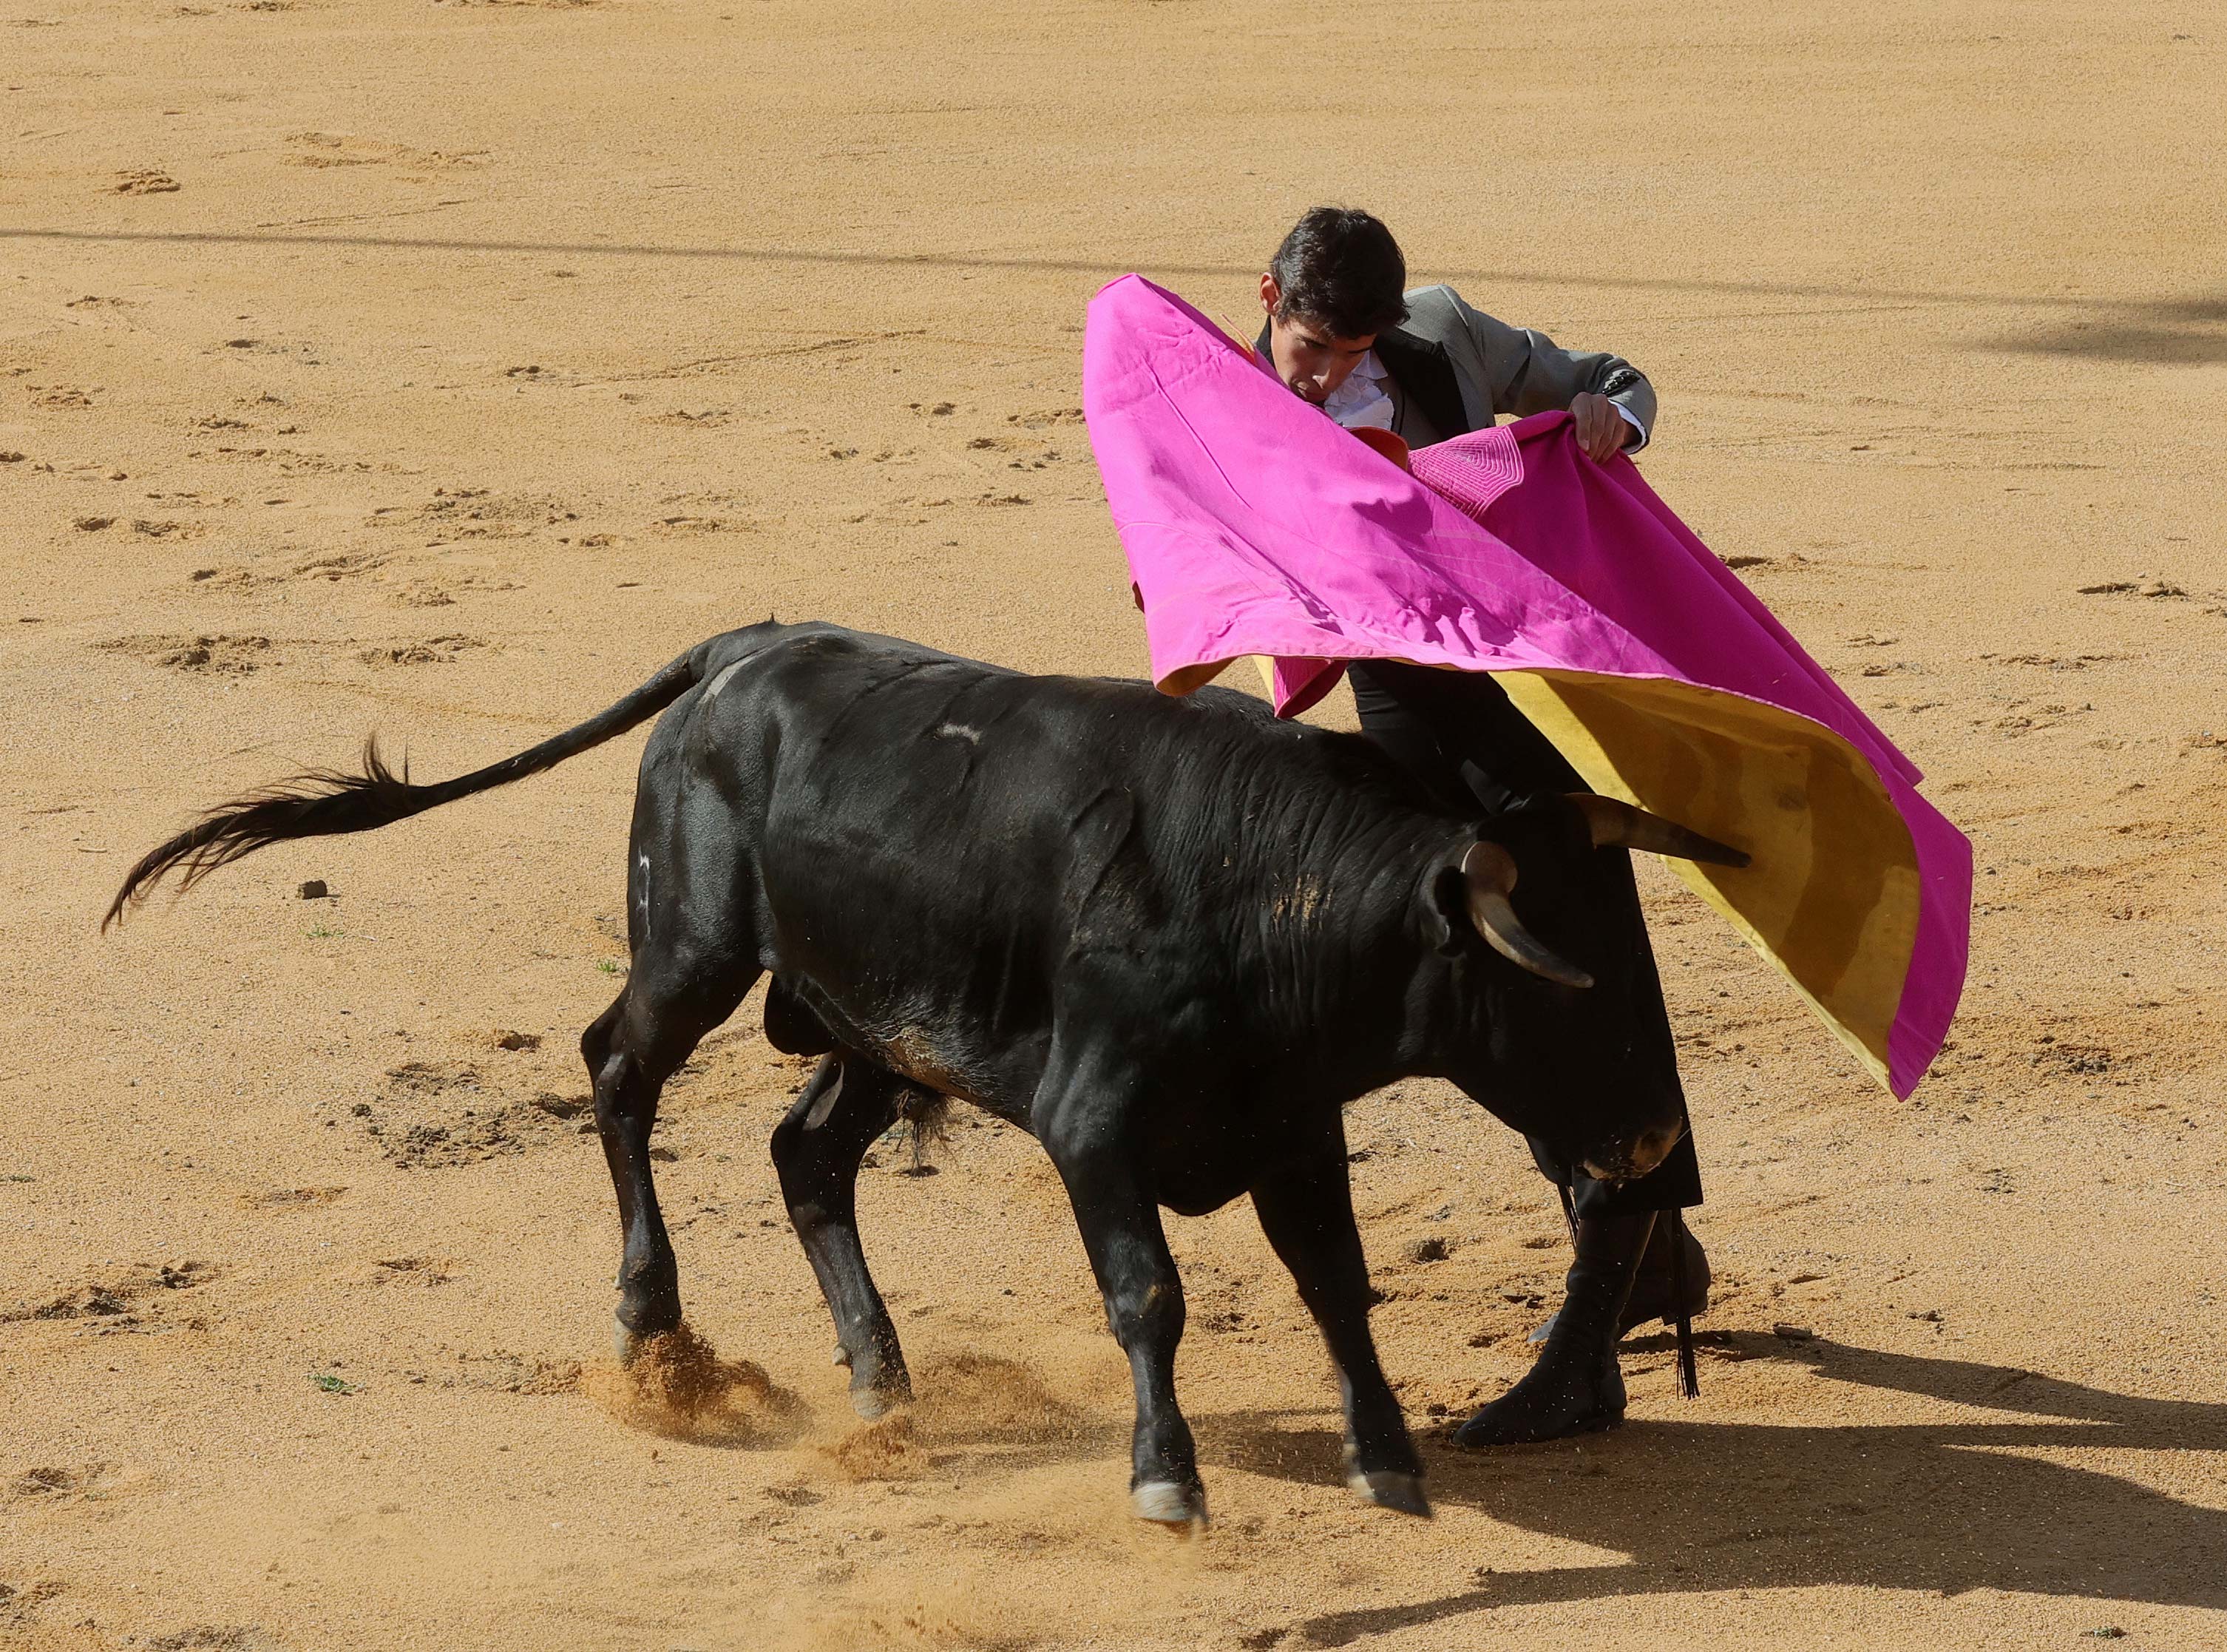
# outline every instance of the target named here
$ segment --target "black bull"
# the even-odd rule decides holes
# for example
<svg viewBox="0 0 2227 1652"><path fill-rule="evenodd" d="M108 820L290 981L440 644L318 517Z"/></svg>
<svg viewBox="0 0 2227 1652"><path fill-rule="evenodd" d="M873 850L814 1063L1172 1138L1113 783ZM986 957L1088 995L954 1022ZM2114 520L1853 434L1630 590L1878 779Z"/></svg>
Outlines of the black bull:
<svg viewBox="0 0 2227 1652"><path fill-rule="evenodd" d="M1732 860L1737 853L1605 799L1536 799L1482 821L1448 813L1364 739L1274 721L1257 701L1219 689L1175 700L1134 682L1033 677L830 626L767 623L708 640L599 716L501 763L436 786L410 785L367 753L363 774L315 773L217 810L140 861L116 897L112 921L175 867L193 880L270 842L376 827L548 768L667 709L643 754L628 858L629 979L581 1041L624 1231L617 1323L624 1350L680 1322L676 1260L659 1211L648 1146L661 1086L766 973L769 1040L826 1058L772 1138L788 1211L833 1312L855 1402L869 1416L910 1393L897 1336L855 1231L854 1179L865 1149L922 1090L967 1099L1036 1136L1062 1177L1137 1395L1132 1493L1139 1515L1171 1522L1203 1518L1204 1496L1171 1377L1185 1307L1158 1209L1202 1215L1246 1194L1326 1340L1343 1392L1350 1483L1378 1502L1424 1513L1420 1464L1368 1330L1370 1289L1350 1200L1342 1106L1408 1075L1447 1077L1506 1122L1612 1178L1644 1172L1682 1128L1675 1088L1624 1027L1635 954L1629 934L1595 933L1599 843ZM1522 868L1521 919L1508 897Z"/></svg>

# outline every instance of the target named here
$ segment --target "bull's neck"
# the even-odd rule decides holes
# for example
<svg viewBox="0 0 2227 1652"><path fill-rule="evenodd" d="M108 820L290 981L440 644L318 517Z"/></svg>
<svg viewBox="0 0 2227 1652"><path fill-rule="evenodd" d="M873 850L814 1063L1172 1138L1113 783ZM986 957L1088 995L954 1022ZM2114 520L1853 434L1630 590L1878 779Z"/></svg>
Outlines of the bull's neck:
<svg viewBox="0 0 2227 1652"><path fill-rule="evenodd" d="M1315 791L1287 799L1259 855L1248 856L1247 886L1222 914L1236 955L1248 960L1260 991L1247 1008L1272 1057L1324 1078L1336 1075L1359 1092L1419 1069L1425 1004L1444 965L1421 929L1423 885L1466 838L1464 821L1365 793Z"/></svg>

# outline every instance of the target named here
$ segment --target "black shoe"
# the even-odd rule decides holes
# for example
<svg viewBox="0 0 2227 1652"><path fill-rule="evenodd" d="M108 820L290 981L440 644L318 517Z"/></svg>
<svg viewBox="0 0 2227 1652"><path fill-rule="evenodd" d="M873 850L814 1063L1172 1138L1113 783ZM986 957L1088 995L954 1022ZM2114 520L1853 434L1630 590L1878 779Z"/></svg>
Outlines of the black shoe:
<svg viewBox="0 0 2227 1652"><path fill-rule="evenodd" d="M1705 1251L1685 1223L1661 1220L1656 1224L1619 1324L1619 1338L1646 1321L1658 1319L1670 1324L1681 1317L1675 1286L1672 1234L1681 1237L1685 1260L1684 1317L1691 1319L1707 1311L1713 1273ZM1540 1345L1550 1340L1556 1317L1552 1316L1528 1334L1528 1342Z"/></svg>
<svg viewBox="0 0 2227 1652"><path fill-rule="evenodd" d="M1616 1355L1625 1307L1657 1219L1654 1211L1632 1215L1579 1221L1575 1224L1576 1258L1567 1279L1565 1303L1532 1369L1504 1395L1478 1411L1456 1431L1454 1444L1470 1449L1538 1442L1615 1426L1623 1421L1627 1399Z"/></svg>

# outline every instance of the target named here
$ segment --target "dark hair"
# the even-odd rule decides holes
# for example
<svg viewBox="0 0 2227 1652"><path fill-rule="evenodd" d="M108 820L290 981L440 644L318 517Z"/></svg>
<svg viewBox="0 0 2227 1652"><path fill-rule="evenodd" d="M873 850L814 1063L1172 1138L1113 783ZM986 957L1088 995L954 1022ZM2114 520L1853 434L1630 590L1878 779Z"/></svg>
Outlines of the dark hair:
<svg viewBox="0 0 2227 1652"><path fill-rule="evenodd" d="M1279 318L1299 317L1317 322L1339 338L1371 337L1406 319L1404 258L1388 229L1372 214L1358 209L1318 206L1303 215L1282 241L1268 267L1282 294L1276 313Z"/></svg>

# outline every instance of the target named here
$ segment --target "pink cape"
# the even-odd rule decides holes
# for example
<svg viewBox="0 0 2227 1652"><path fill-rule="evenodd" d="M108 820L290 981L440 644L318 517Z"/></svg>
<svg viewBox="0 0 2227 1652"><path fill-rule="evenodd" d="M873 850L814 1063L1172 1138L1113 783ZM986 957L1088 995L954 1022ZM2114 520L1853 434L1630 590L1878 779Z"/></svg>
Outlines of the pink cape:
<svg viewBox="0 0 2227 1652"><path fill-rule="evenodd" d="M1967 963L1971 884L1969 843L1917 792L1920 774L1728 570L1671 513L1625 457L1596 464L1576 449L1568 414L1547 414L1416 451L1409 475L1301 401L1189 304L1133 274L1104 287L1088 308L1083 396L1091 440L1145 617L1154 679L1166 692L1188 692L1243 655L1266 660L1277 713L1293 716L1327 692L1349 660L1388 659L1493 674L1592 786L1751 852L1754 864L1740 871L1674 862L1681 877L1781 970L1867 1069L1899 1097L1911 1091L1937 1054L1957 1006Z"/></svg>

